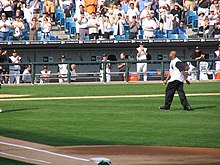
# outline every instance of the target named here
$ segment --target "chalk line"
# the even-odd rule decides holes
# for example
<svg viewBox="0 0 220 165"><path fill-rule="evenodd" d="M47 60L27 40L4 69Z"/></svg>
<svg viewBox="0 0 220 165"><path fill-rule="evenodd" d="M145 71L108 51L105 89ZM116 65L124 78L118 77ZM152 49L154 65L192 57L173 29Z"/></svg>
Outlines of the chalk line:
<svg viewBox="0 0 220 165"><path fill-rule="evenodd" d="M154 94L150 95L125 95L109 96L84 96L68 97L46 97L40 98L42 97L36 98L12 98L4 99L0 99L0 101L23 101L46 100L60 100L77 99L102 99L119 98L148 98L159 97L163 97L166 95L162 94ZM196 93L194 94L186 94L186 96L220 96L220 93ZM178 96L178 94L175 94L175 96Z"/></svg>
<svg viewBox="0 0 220 165"><path fill-rule="evenodd" d="M85 161L88 162L92 160L76 157L67 155L55 153L50 151L39 149L31 147L20 145L10 143L4 142L0 142L0 144L11 146L19 148L21 148L34 151L40 152L48 154L57 156L67 158L81 161Z"/></svg>

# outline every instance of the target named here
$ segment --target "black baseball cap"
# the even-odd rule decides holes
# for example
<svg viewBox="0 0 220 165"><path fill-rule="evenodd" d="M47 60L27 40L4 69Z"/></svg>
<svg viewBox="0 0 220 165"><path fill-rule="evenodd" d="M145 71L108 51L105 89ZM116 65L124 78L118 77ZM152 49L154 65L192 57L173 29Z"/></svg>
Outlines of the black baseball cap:
<svg viewBox="0 0 220 165"><path fill-rule="evenodd" d="M62 60L63 59L66 58L65 55L61 55Z"/></svg>
<svg viewBox="0 0 220 165"><path fill-rule="evenodd" d="M199 50L199 47L197 46L196 45L196 49Z"/></svg>
<svg viewBox="0 0 220 165"><path fill-rule="evenodd" d="M15 50L13 50L13 53L17 53L17 51Z"/></svg>

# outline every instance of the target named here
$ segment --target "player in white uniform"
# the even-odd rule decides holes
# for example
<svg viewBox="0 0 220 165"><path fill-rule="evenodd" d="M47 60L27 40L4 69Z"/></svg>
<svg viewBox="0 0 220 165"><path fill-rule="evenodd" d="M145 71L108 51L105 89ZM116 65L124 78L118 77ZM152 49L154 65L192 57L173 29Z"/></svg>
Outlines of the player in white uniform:
<svg viewBox="0 0 220 165"><path fill-rule="evenodd" d="M19 84L20 82L20 74L21 66L19 65L10 65L9 68L9 84ZM15 63L13 64L21 63L21 58L18 54L17 56L17 53L15 49L12 54L13 55L9 57L9 63Z"/></svg>
<svg viewBox="0 0 220 165"><path fill-rule="evenodd" d="M65 64L61 64L58 64L58 71L60 75L59 76L59 77L63 77L64 78L59 78L59 83L67 82L68 80L67 75L68 77L68 64L67 64L63 62L65 62L66 58L65 59L65 55L62 55L60 61L61 59L61 62Z"/></svg>
<svg viewBox="0 0 220 165"><path fill-rule="evenodd" d="M22 81L25 83L31 83L32 79L31 74L31 67L29 64L23 72L22 77Z"/></svg>
<svg viewBox="0 0 220 165"><path fill-rule="evenodd" d="M110 73L111 65L110 63L106 63L106 82L110 82L111 81L111 77ZM104 69L103 71L104 67L102 63L100 66L100 73L101 75L100 82L104 82ZM103 54L102 59L102 61L110 61L106 59L108 59L108 56L105 54Z"/></svg>
<svg viewBox="0 0 220 165"><path fill-rule="evenodd" d="M143 43L140 43L140 47L137 48L137 61L142 61L147 60L147 48L145 48ZM147 81L147 63L137 63L137 69L138 79L140 82L141 72L143 72L144 76L144 81Z"/></svg>
<svg viewBox="0 0 220 165"><path fill-rule="evenodd" d="M188 85L189 84L191 83L187 80L186 72L185 74L185 69L182 62L176 57L176 51L171 51L169 55L171 60L170 65L169 73L166 79L163 83L165 85L166 85L168 81L168 84L166 89L165 102L164 106L158 107L162 110L169 110L172 103L175 92L177 91L182 105L185 111L186 110L191 110L191 108L188 102L183 89L184 79Z"/></svg>
<svg viewBox="0 0 220 165"><path fill-rule="evenodd" d="M41 76L39 77L41 77L40 81L41 85L43 83L49 83L50 79L48 78L51 77L51 71L47 69L49 68L46 66L44 66L43 70L41 72Z"/></svg>
<svg viewBox="0 0 220 165"><path fill-rule="evenodd" d="M218 46L218 51L217 49L214 53L216 59L220 59L220 43ZM216 61L215 64L216 62L216 71L219 72L220 72L220 61Z"/></svg>

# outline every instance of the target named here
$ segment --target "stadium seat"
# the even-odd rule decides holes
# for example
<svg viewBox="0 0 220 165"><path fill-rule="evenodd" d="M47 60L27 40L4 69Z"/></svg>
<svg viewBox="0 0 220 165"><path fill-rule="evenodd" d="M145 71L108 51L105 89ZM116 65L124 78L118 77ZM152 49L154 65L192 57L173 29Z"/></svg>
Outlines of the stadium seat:
<svg viewBox="0 0 220 165"><path fill-rule="evenodd" d="M70 28L70 34L71 38L75 38L76 34L76 28L74 26Z"/></svg>
<svg viewBox="0 0 220 165"><path fill-rule="evenodd" d="M185 34L178 34L178 39L187 39L189 37Z"/></svg>
<svg viewBox="0 0 220 165"><path fill-rule="evenodd" d="M37 40L41 40L42 35L41 31L37 31Z"/></svg>
<svg viewBox="0 0 220 165"><path fill-rule="evenodd" d="M187 25L191 24L193 20L193 17L196 17L194 18L195 20L197 15L196 11L188 11L187 14Z"/></svg>
<svg viewBox="0 0 220 165"><path fill-rule="evenodd" d="M89 36L85 36L84 39L85 40L89 40L90 39Z"/></svg>
<svg viewBox="0 0 220 165"><path fill-rule="evenodd" d="M154 38L167 38L165 34L165 33L160 30L155 30L154 33Z"/></svg>
<svg viewBox="0 0 220 165"><path fill-rule="evenodd" d="M29 40L29 33L30 32L26 31L22 33L22 38L20 39L25 40Z"/></svg>
<svg viewBox="0 0 220 165"><path fill-rule="evenodd" d="M170 33L172 34L168 34L168 39L178 39L178 34L174 34Z"/></svg>
<svg viewBox="0 0 220 165"><path fill-rule="evenodd" d="M56 21L60 20L61 19L61 15L65 14L64 13L63 9L56 9L55 12L55 17Z"/></svg>
<svg viewBox="0 0 220 165"><path fill-rule="evenodd" d="M125 35L115 35L114 38L115 36L115 40L121 40L125 39Z"/></svg>
<svg viewBox="0 0 220 165"><path fill-rule="evenodd" d="M193 30L197 30L198 28L198 19L194 20L192 22L192 28Z"/></svg>
<svg viewBox="0 0 220 165"><path fill-rule="evenodd" d="M138 35L139 39L143 39L144 31L140 29L138 33Z"/></svg>
<svg viewBox="0 0 220 165"><path fill-rule="evenodd" d="M73 19L71 18L66 18L65 20L64 27L65 31L70 31L71 27L75 27L75 23Z"/></svg>

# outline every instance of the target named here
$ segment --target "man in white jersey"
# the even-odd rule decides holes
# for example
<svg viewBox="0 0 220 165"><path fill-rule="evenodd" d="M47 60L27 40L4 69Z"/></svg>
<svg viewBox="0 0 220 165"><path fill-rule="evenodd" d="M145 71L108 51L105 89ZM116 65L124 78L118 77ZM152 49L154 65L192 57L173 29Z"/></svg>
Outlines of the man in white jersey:
<svg viewBox="0 0 220 165"><path fill-rule="evenodd" d="M10 65L9 68L9 83L12 84L19 84L20 82L20 74L21 66L19 65ZM9 57L9 63L15 63L13 64L21 63L21 58L17 53L15 49L12 54L13 55Z"/></svg>
<svg viewBox="0 0 220 165"><path fill-rule="evenodd" d="M171 51L169 55L171 60L170 65L169 73L166 79L163 83L165 85L168 83L166 90L165 99L165 105L160 107L158 107L162 110L169 110L171 106L175 92L177 91L182 105L184 109L185 110L190 111L191 109L191 108L188 102L183 89L184 79L189 86L190 82L187 79L187 78L183 64L176 56L176 51Z"/></svg>
<svg viewBox="0 0 220 165"><path fill-rule="evenodd" d="M220 43L218 46L218 51L217 49L214 53L215 59L220 59ZM216 71L219 72L220 70L220 61L216 61L215 64L216 62Z"/></svg>
<svg viewBox="0 0 220 165"><path fill-rule="evenodd" d="M147 49L148 48L145 48L143 43L140 43L140 47L137 48L137 61L143 61L147 60L147 54L148 56ZM137 63L137 69L138 79L140 82L141 72L142 72L144 76L144 81L147 81L147 63Z"/></svg>
<svg viewBox="0 0 220 165"><path fill-rule="evenodd" d="M58 64L58 71L60 75L58 76L63 78L59 78L59 83L67 82L68 78L67 79L68 69L68 65L69 64L65 63L66 59L65 55L62 55L60 59L63 64Z"/></svg>

